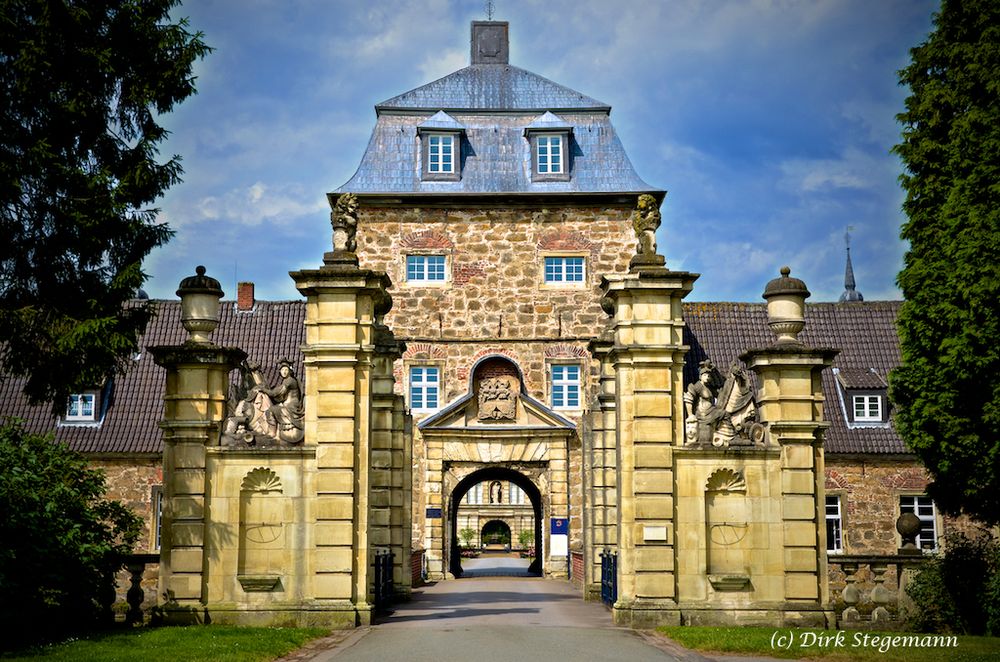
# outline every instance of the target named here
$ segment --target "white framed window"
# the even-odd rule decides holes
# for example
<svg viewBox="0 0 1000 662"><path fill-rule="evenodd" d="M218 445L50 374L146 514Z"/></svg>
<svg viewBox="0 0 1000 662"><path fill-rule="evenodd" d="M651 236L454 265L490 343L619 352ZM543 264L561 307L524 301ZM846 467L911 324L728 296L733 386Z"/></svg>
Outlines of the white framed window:
<svg viewBox="0 0 1000 662"><path fill-rule="evenodd" d="M443 283L447 280L446 259L444 255L406 255L406 282L417 284L438 284Z"/></svg>
<svg viewBox="0 0 1000 662"><path fill-rule="evenodd" d="M585 279L585 258L580 256L545 256L544 261L544 283L549 284L583 284Z"/></svg>
<svg viewBox="0 0 1000 662"><path fill-rule="evenodd" d="M525 502L525 495L522 489L513 483L509 483L509 503L512 505L523 505Z"/></svg>
<svg viewBox="0 0 1000 662"><path fill-rule="evenodd" d="M476 483L467 493L465 497L464 502L468 504L475 505L482 504L483 483Z"/></svg>
<svg viewBox="0 0 1000 662"><path fill-rule="evenodd" d="M553 364L551 368L551 401L553 409L580 409L580 366L576 364Z"/></svg>
<svg viewBox="0 0 1000 662"><path fill-rule="evenodd" d="M843 525L841 505L841 497L837 495L827 495L825 498L825 511L827 542L827 552L833 554L839 554L843 552Z"/></svg>
<svg viewBox="0 0 1000 662"><path fill-rule="evenodd" d="M71 394L68 400L66 412L64 420L70 422L93 422L97 420L97 397L95 392Z"/></svg>
<svg viewBox="0 0 1000 662"><path fill-rule="evenodd" d="M413 366L410 368L409 381L410 405L412 411L436 411L439 406L440 372L438 367L430 366Z"/></svg>
<svg viewBox="0 0 1000 662"><path fill-rule="evenodd" d="M902 495L900 499L900 513L914 513L920 520L921 526L916 542L918 548L927 551L935 551L937 547L937 519L935 506L931 498L925 495Z"/></svg>
<svg viewBox="0 0 1000 662"><path fill-rule="evenodd" d="M882 413L882 397L878 395L854 395L853 399L854 422L880 422L883 420Z"/></svg>
<svg viewBox="0 0 1000 662"><path fill-rule="evenodd" d="M455 173L455 152L456 136L448 134L428 134L427 139L427 172L433 174L450 174Z"/></svg>
<svg viewBox="0 0 1000 662"><path fill-rule="evenodd" d="M564 148L563 137L560 135L539 135L536 139L536 161L538 174L562 174L564 171Z"/></svg>

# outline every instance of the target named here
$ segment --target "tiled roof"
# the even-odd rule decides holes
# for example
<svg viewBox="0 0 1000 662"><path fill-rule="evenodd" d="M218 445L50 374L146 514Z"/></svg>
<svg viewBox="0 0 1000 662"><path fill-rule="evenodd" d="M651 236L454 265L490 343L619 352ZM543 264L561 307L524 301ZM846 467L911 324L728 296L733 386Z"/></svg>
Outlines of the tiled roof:
<svg viewBox="0 0 1000 662"><path fill-rule="evenodd" d="M570 179L566 181L532 181L532 165L530 143L523 130L539 117L535 115L509 114L492 115L451 113L451 117L465 127L461 158L460 181L424 181L421 176L419 139L417 129L432 114L429 110L425 115L380 115L358 170L348 182L337 189L335 193L546 193L638 193L659 191L641 179L635 171L607 114L562 113L558 118L574 128L570 144Z"/></svg>
<svg viewBox="0 0 1000 662"><path fill-rule="evenodd" d="M480 110L527 111L564 110L611 110L608 105L529 71L507 64L474 64L466 67L437 80L394 97L376 105L376 112L396 110Z"/></svg>
<svg viewBox="0 0 1000 662"><path fill-rule="evenodd" d="M158 453L162 452L161 433L158 424L163 415L163 398L166 371L154 363L151 355L144 349L125 374L116 376L110 388L111 402L100 425L65 425L53 417L48 406L30 407L21 393L22 381L15 379L0 379L0 399L3 415L22 418L30 430L40 433L54 431L56 439L81 452L94 453ZM260 363L269 384L278 383L277 362L286 357L296 366L296 375L302 376L302 356L300 347L304 340L304 302L258 302L253 312L235 312L234 302L224 301L221 308L220 324L211 339L219 345L240 347L248 353L248 360ZM157 313L141 342L142 347L182 343L188 337L180 323L180 301L155 301Z"/></svg>
<svg viewBox="0 0 1000 662"><path fill-rule="evenodd" d="M842 350L833 363L833 367L854 372L873 370L883 377L901 361L895 322L901 301L873 301L866 302L806 304L806 327L798 338L810 346L836 348ZM748 349L765 347L774 342L774 336L766 325L766 305L762 303L714 303L685 303L684 310L687 326L684 341L692 347L686 358L685 383L697 380L698 362L709 357L721 371ZM826 435L825 448L830 453L900 454L909 452L892 426L848 429L832 370L823 372L824 412L831 425Z"/></svg>
<svg viewBox="0 0 1000 662"><path fill-rule="evenodd" d="M162 436L157 424L161 418L165 371L154 364L146 350L126 374L115 378L111 395L112 402L100 427L59 426L46 407L28 407L20 391L21 381L12 379L0 380L0 398L5 414L24 418L30 428L41 433L55 428L56 438L81 451L93 453L160 453ZM806 326L800 337L807 345L842 349L833 364L842 372L861 373L874 369L878 376L884 376L901 361L895 324L900 302L877 302L821 303L807 305ZM746 350L770 345L774 337L767 327L765 304L749 303L685 303L685 343L692 347L686 358L685 384L697 379L697 364L709 356L722 370ZM249 354L250 360L262 363L268 383L278 382L277 362L286 357L296 365L296 375L302 376L302 356L300 348L304 341L304 302L257 302L253 313L235 313L233 302L223 302L220 324L212 339L220 345L240 347ZM825 440L828 453L896 454L908 452L892 426L848 429L836 390L832 370L826 370L823 377L826 416L832 423ZM142 347L181 343L185 338L178 301L158 301L158 313L143 338Z"/></svg>
<svg viewBox="0 0 1000 662"><path fill-rule="evenodd" d="M887 387L887 383L885 379L872 369L854 368L842 368L838 370L837 379L844 388L853 389L883 389Z"/></svg>

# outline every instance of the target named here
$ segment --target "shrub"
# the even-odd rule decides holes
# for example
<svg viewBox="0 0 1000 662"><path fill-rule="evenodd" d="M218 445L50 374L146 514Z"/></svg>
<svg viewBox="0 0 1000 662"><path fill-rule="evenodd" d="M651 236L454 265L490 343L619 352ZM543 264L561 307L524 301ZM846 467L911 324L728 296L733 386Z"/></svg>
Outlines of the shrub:
<svg viewBox="0 0 1000 662"><path fill-rule="evenodd" d="M2 644L17 646L35 638L50 638L91 627L101 618L100 598L114 595L115 575L121 556L130 552L140 532L140 520L121 503L104 498L105 482L102 472L88 468L85 458L47 437L26 432L20 422L4 421L0 425L0 513L0 590L0 621L11 635Z"/></svg>
<svg viewBox="0 0 1000 662"><path fill-rule="evenodd" d="M944 632L964 634L1000 633L1000 543L987 533L972 538L958 532L947 536L944 552L927 561L907 588L907 593L914 602L915 609L910 618L912 627L918 631Z"/></svg>

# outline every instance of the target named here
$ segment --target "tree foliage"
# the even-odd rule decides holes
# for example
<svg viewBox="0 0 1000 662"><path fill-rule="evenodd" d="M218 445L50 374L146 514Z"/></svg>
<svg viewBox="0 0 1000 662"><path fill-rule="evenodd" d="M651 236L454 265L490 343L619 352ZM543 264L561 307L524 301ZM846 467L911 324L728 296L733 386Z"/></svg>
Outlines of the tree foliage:
<svg viewBox="0 0 1000 662"><path fill-rule="evenodd" d="M149 206L180 179L179 156L158 162L158 145L167 135L158 118L195 92L192 64L209 51L198 33L188 32L186 21L171 22L169 12L179 0L5 0L0 6L0 237L0 365L7 373L27 377L25 392L35 402L51 401L56 412L64 407L67 394L100 384L132 354L151 313L148 307L125 307L146 278L140 262L154 248L163 244L172 233Z"/></svg>
<svg viewBox="0 0 1000 662"><path fill-rule="evenodd" d="M997 600L1000 589L1000 544L988 531L972 537L961 534L954 534L947 536L944 552L926 562L905 590L913 601L915 610L909 617L911 627L918 631L979 635L985 634L1000 635L1000 604Z"/></svg>
<svg viewBox="0 0 1000 662"><path fill-rule="evenodd" d="M100 613L96 600L114 591L115 573L122 555L130 553L139 535L142 522L120 502L105 500L105 479L100 471L88 468L85 458L47 437L27 433L18 422L5 422L0 429L0 541L0 619L8 635L2 645L9 645L29 636L54 635L73 627L81 628L94 623Z"/></svg>
<svg viewBox="0 0 1000 662"><path fill-rule="evenodd" d="M903 125L902 142L894 148L906 167L901 180L907 196L903 206L908 218L900 235L910 243L898 281L905 299L898 319L903 365L891 374L891 394L897 408L896 423L903 438L930 471L933 481L928 491L945 513L965 512L988 523L1000 523L1000 321L1000 4L993 0L944 0L927 41L912 50L912 63L900 72L900 81L911 88L905 111L897 116Z"/></svg>

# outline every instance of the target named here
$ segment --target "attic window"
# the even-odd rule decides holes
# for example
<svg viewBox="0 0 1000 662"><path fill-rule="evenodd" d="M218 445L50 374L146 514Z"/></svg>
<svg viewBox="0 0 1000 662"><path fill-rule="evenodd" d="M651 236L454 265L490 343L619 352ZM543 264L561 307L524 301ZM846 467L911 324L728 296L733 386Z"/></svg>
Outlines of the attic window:
<svg viewBox="0 0 1000 662"><path fill-rule="evenodd" d="M883 418L882 414L883 404L881 395L853 395L853 419L857 422L882 422Z"/></svg>
<svg viewBox="0 0 1000 662"><path fill-rule="evenodd" d="M836 385L847 423L849 428L860 427L885 426L889 425L888 386L885 380L874 369L852 368L834 369Z"/></svg>
<svg viewBox="0 0 1000 662"><path fill-rule="evenodd" d="M454 136L445 134L430 134L428 137L428 173L455 173L454 145L455 140Z"/></svg>
<svg viewBox="0 0 1000 662"><path fill-rule="evenodd" d="M536 156L537 170L539 174L563 174L564 157L563 136L559 134L557 135L538 135L536 142Z"/></svg>

